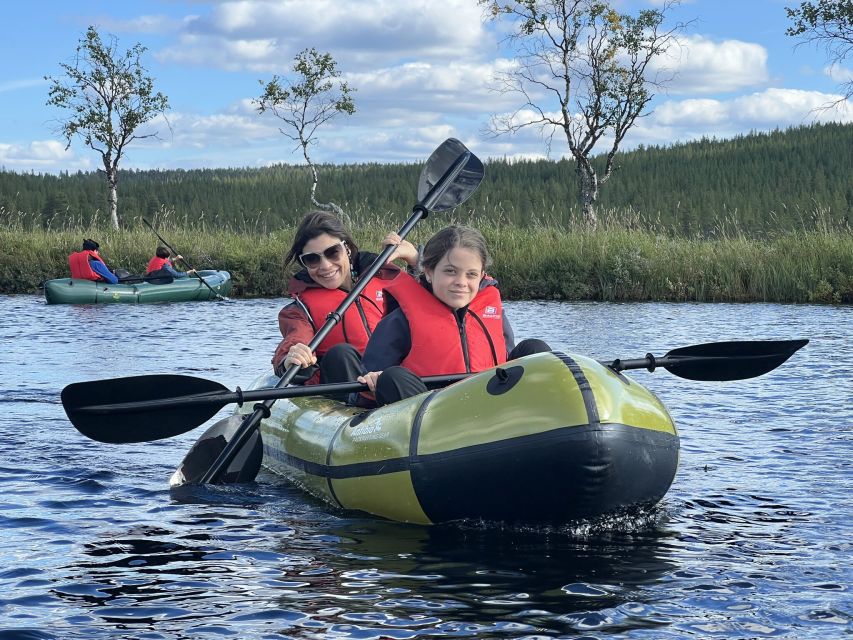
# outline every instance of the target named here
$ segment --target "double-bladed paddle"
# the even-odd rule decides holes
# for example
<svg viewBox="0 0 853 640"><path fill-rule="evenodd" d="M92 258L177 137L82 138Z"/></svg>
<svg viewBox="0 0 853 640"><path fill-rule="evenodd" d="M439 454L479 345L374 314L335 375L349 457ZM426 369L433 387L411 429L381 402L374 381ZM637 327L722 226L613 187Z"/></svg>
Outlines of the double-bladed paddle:
<svg viewBox="0 0 853 640"><path fill-rule="evenodd" d="M234 427L234 420L226 419L212 426L188 454L170 481L172 485L192 483L209 483L253 479L260 465L261 446L258 428L262 419L268 416L276 398L269 398L254 406L255 410ZM418 188L418 201L414 206L410 217L398 232L399 238L404 239L418 222L432 211L449 210L463 203L478 187L484 175L483 163L458 140L450 137L432 153L421 172ZM390 258L396 247L389 244L362 275L349 293L313 337L308 347L314 352L374 276ZM298 363L290 366L276 384L277 389L286 387L300 369ZM231 464L239 458L247 460L247 465Z"/></svg>
<svg viewBox="0 0 853 640"><path fill-rule="evenodd" d="M196 275L201 281L214 295L216 299L230 302L231 300L214 290L211 286L197 270L184 259L182 255L175 251L171 245L162 237L148 220L143 217L142 220L155 234L165 247L167 247L174 256L181 256L181 260L189 269L194 271Z"/></svg>
<svg viewBox="0 0 853 640"><path fill-rule="evenodd" d="M62 403L70 420L79 431L91 439L112 443L144 442L175 436L186 432L204 423L227 404L287 398L366 391L367 385L356 382L273 388L233 392L217 382L184 375L147 375L70 384L62 391ZM648 354L643 358L599 362L616 371L664 368L674 375L691 380L710 381L726 381L753 378L775 369L809 341L804 339L779 341L738 341L701 344L675 349L660 357ZM439 388L468 377L469 373L422 378L428 388Z"/></svg>

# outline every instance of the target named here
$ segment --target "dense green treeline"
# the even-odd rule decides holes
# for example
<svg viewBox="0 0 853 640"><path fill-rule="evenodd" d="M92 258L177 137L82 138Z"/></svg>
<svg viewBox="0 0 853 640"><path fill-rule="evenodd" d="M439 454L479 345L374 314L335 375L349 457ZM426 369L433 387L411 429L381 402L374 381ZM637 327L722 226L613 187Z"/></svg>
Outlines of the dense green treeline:
<svg viewBox="0 0 853 640"><path fill-rule="evenodd" d="M853 209L853 125L819 124L766 133L757 133L722 141L708 139L666 147L649 147L618 155L616 173L601 189L600 209L621 211L624 225L683 235L710 235L727 226L749 234L809 227L816 211L833 223L848 223ZM305 166L276 165L268 168L120 171L119 214L129 227L137 217L171 217L175 223L199 223L225 226L234 230L263 232L287 226L308 209L310 177ZM478 192L466 203L464 214L479 215L517 225L576 227L579 220L574 164L568 161L505 161L495 158L487 163L486 177ZM88 227L106 218L106 184L98 173L26 174L0 171L0 215L43 228ZM319 200L340 203L353 221L398 218L413 206L420 165L412 164L320 165Z"/></svg>

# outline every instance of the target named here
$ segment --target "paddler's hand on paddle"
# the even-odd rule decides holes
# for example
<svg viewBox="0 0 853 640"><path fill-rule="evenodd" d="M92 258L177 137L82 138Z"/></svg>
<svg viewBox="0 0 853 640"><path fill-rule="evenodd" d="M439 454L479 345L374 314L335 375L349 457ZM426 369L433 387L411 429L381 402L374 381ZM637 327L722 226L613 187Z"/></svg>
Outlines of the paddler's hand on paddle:
<svg viewBox="0 0 853 640"><path fill-rule="evenodd" d="M378 371L379 372L369 372L357 378L357 381L363 384L367 385L371 393L375 393L376 385L378 378L382 372Z"/></svg>
<svg viewBox="0 0 853 640"><path fill-rule="evenodd" d="M283 362L285 368L292 366L294 364L298 364L302 369L310 366L316 364L317 360L316 356L307 345L301 343L297 343L290 348Z"/></svg>
<svg viewBox="0 0 853 640"><path fill-rule="evenodd" d="M411 267L416 267L418 260L418 252L412 243L406 240L402 240L397 233L391 232L386 235L382 243L382 246L392 245L396 246L395 250L388 259L387 263L391 263L393 260L402 259Z"/></svg>

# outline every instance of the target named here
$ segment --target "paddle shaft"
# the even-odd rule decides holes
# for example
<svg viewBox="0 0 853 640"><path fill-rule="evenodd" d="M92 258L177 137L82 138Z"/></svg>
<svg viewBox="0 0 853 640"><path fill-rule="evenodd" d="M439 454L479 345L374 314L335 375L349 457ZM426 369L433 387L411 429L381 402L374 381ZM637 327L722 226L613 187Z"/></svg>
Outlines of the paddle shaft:
<svg viewBox="0 0 853 640"><path fill-rule="evenodd" d="M223 450L201 479L202 484L215 482L222 473L227 470L232 461L243 445L247 442L262 419L269 416L275 399L268 399L256 406L254 413L246 418ZM388 244L334 312L332 312L308 345L312 353L341 319L346 311L362 292L372 278L388 260L397 247ZM466 150L455 161L421 201L414 206L411 216L398 232L398 236L403 240L420 219L427 216L430 210L462 171L471 156L470 152ZM274 387L279 389L287 386L301 367L297 364L292 364Z"/></svg>
<svg viewBox="0 0 853 640"><path fill-rule="evenodd" d="M626 359L618 359L611 361L600 360L599 363L612 369L617 372L625 370L646 369L652 373L658 367L666 368L678 364L697 364L720 361L720 357L708 356L668 356L656 357L649 353L644 358Z"/></svg>
<svg viewBox="0 0 853 640"><path fill-rule="evenodd" d="M155 234L158 238L170 251L174 256L181 256L181 261L191 270L195 271L196 275L214 295L217 299L225 300L226 298L214 290L211 286L197 270L184 259L182 255L177 252L157 231L148 220L143 217L142 220Z"/></svg>
<svg viewBox="0 0 853 640"><path fill-rule="evenodd" d="M143 408L139 402L130 402L79 407L78 411L94 414L108 414L139 413L141 409L146 412L181 407L212 405L223 407L234 402L240 406L251 401L277 400L287 398L336 394L369 391L367 384L354 381L319 385L278 387L244 391L238 388L236 392L218 392L145 401ZM421 377L421 379L428 389L440 388L469 377L468 373Z"/></svg>

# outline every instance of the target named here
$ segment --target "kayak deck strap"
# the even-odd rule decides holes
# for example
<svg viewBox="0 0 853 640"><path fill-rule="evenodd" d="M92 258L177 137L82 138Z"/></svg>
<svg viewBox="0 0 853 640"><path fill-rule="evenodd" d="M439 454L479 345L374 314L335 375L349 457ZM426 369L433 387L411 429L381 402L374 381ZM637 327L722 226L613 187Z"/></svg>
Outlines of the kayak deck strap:
<svg viewBox="0 0 853 640"><path fill-rule="evenodd" d="M439 390L435 390L427 396L421 404L414 418L410 437L409 454L410 458L417 456L418 445L423 417L428 406Z"/></svg>
<svg viewBox="0 0 853 640"><path fill-rule="evenodd" d="M590 384L578 363L573 359L564 353L557 351L552 351L553 354L565 364L572 374L581 392L588 419L588 424L592 427L597 427L600 423L600 419L594 394Z"/></svg>

